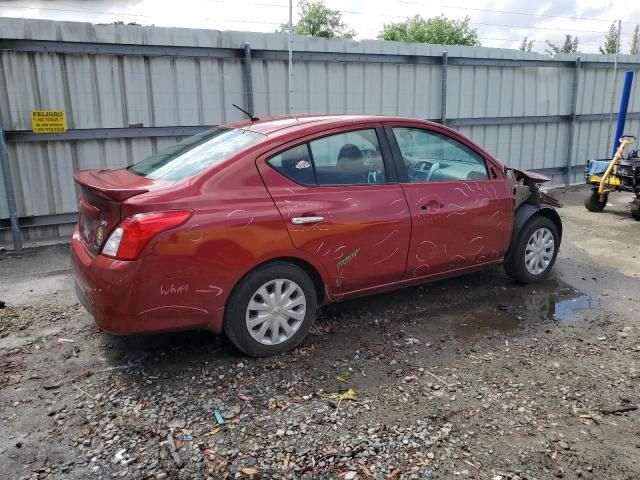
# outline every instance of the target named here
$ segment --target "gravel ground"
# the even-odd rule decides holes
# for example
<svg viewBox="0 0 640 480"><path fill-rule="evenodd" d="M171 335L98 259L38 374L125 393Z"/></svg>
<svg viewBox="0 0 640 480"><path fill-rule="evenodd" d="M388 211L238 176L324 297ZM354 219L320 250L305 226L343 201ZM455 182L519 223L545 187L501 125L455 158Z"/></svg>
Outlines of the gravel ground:
<svg viewBox="0 0 640 480"><path fill-rule="evenodd" d="M101 333L73 296L64 245L30 250L20 255L0 253L0 338L0 478L133 478L137 479L252 478L425 479L471 478L500 480L561 478L640 479L640 323L637 315L640 260L637 255L640 225L630 217L623 194L611 198L615 203L599 214L587 213L581 205L584 189L554 192L566 205L561 211L566 231L557 265L549 281L529 287L514 284L498 269L325 307L308 340L295 353L258 361L240 355L225 338L202 332L120 338Z"/></svg>

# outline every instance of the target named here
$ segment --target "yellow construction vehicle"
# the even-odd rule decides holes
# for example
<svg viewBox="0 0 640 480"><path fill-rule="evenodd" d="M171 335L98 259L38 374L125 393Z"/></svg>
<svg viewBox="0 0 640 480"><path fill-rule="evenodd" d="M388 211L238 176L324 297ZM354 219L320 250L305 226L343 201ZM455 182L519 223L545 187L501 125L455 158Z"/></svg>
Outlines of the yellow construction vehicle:
<svg viewBox="0 0 640 480"><path fill-rule="evenodd" d="M629 135L625 135L620 138L620 144L613 158L608 164L603 173L596 170L607 162L591 160L586 166L586 183L595 186L585 199L585 206L589 211L596 212L602 211L606 206L609 194L613 192L625 191L634 193L634 199L631 203L631 213L634 219L640 220L640 161L636 152L624 159L624 153L626 148L635 142L636 138Z"/></svg>

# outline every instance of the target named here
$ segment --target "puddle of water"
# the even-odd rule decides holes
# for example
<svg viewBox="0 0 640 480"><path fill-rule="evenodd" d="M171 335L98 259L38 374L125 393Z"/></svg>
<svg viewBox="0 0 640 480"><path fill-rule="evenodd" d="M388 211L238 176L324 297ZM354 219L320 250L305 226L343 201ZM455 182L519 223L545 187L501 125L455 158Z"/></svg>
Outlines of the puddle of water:
<svg viewBox="0 0 640 480"><path fill-rule="evenodd" d="M511 288L502 295L490 299L486 299L479 305L467 306L469 312L465 312L462 319L453 325L454 336L461 338L470 338L482 334L487 334L493 331L497 333L503 333L540 324L550 323L563 324L572 323L582 318L584 311L597 307L597 300L557 280L551 280L535 286L520 286Z"/></svg>
<svg viewBox="0 0 640 480"><path fill-rule="evenodd" d="M555 320L561 322L572 322L578 319L578 312L581 310L587 310L596 306L596 301L586 294L580 294L576 297L563 300L557 300L554 305L555 311L553 315Z"/></svg>
<svg viewBox="0 0 640 480"><path fill-rule="evenodd" d="M391 328L390 334L401 330L415 338L427 341L448 336L461 340L473 339L494 334L507 334L529 328L543 329L545 325L569 324L583 318L585 310L598 307L597 301L556 278L551 278L541 283L529 285L519 285L509 281L499 273L487 272L462 278L446 280L417 288L409 288L386 294L382 294L346 302L335 306L334 311L324 317L341 318L340 325L346 329L359 328L363 320L379 317ZM360 335L373 343L379 341L380 330L375 329L364 329Z"/></svg>
<svg viewBox="0 0 640 480"><path fill-rule="evenodd" d="M580 316L580 311L587 310L596 306L596 301L589 296L581 292L570 287L563 287L559 289L545 289L541 291L534 290L524 297L524 303L521 296L516 302L511 302L508 304L500 304L499 309L519 319L536 320L542 321L546 320L560 323L575 322Z"/></svg>

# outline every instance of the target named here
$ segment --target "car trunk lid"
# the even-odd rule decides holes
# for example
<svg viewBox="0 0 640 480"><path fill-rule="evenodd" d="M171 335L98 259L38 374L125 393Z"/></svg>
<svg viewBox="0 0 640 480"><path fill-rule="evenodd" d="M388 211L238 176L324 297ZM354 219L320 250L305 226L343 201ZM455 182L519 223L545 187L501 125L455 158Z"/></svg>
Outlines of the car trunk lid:
<svg viewBox="0 0 640 480"><path fill-rule="evenodd" d="M113 229L121 220L123 202L132 197L148 192L154 181L134 174L125 169L115 170L97 169L77 171L74 175L74 179L81 188L81 194L79 200L79 230L82 241L90 252L97 254Z"/></svg>

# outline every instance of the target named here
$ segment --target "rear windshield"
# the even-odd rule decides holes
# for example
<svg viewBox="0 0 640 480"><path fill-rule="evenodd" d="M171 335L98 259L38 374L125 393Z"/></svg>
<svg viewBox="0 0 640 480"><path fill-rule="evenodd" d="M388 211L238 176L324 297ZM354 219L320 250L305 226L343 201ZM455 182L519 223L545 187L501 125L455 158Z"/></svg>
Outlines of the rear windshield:
<svg viewBox="0 0 640 480"><path fill-rule="evenodd" d="M244 149L257 143L266 138L264 135L246 130L238 129L215 128L185 139L181 142L163 149L147 158L129 167L130 172L152 179L178 181L192 176L228 158Z"/></svg>

